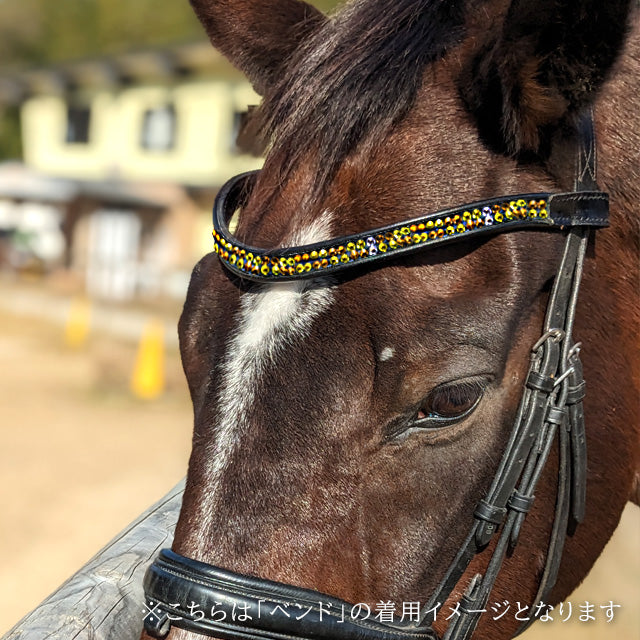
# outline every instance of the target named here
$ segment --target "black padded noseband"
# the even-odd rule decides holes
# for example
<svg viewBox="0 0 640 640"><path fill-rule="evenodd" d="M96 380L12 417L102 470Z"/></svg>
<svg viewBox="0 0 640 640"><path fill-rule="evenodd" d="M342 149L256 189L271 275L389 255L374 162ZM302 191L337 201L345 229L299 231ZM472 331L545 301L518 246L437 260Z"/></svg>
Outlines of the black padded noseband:
<svg viewBox="0 0 640 640"><path fill-rule="evenodd" d="M163 550L145 577L145 591L161 603L178 603L175 607L160 606L155 615L147 615L146 626L148 632L157 637L167 632L172 621L183 628L225 639L243 639L262 638L272 640L281 640L287 638L330 638L334 640L438 640L433 631L399 624L383 624L364 614L356 615L355 605L318 592L280 583L238 574L188 559L169 550Z"/></svg>
<svg viewBox="0 0 640 640"><path fill-rule="evenodd" d="M559 444L558 484L555 513L545 565L535 602L545 602L556 580L566 534L584 518L586 482L586 448L582 399L585 393L579 345L573 342L572 333L580 282L590 229L608 225L608 198L595 184L595 146L591 117L582 120L574 192L562 194L526 194L488 200L446 210L368 232L306 246L267 250L242 244L226 228L231 215L241 204L256 175L247 173L232 180L220 192L214 211L214 248L225 267L239 277L266 283L337 273L387 261L443 243L457 241L476 235L528 229L554 229L565 234L567 241L549 300L541 337L532 347L530 365L514 426L493 482L473 513L474 523L443 579L423 609L419 622L411 624L385 623L353 613L356 606L318 592L248 576L240 575L189 559L165 549L151 566L144 579L149 614L145 619L145 628L152 637L163 638L173 626L224 639L267 640L323 639L334 640L438 640L428 615L438 603L445 603L474 557L498 537L484 575L475 575L460 603L459 615L448 627L443 640L466 640L473 635L507 553L516 546L524 518L534 502L536 488L554 442Z"/></svg>

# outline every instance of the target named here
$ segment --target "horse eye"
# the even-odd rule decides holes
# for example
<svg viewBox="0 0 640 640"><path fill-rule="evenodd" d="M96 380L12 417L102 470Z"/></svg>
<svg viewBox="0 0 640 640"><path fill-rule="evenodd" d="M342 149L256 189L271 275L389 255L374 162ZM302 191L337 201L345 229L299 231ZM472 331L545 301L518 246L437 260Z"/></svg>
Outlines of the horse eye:
<svg viewBox="0 0 640 640"><path fill-rule="evenodd" d="M468 415L475 409L483 395L485 385L480 381L469 381L445 384L437 387L424 399L414 419L414 426L432 426L436 428L456 423Z"/></svg>

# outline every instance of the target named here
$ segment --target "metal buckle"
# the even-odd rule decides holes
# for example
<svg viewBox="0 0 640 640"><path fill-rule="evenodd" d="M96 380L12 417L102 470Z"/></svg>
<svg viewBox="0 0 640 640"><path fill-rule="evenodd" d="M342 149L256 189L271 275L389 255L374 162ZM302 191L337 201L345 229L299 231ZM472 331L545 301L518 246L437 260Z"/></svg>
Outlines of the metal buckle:
<svg viewBox="0 0 640 640"><path fill-rule="evenodd" d="M543 345L548 339L552 339L555 343L561 342L565 337L565 332L561 329L556 328L552 328L545 332L540 338L534 345L532 349L534 353L538 352Z"/></svg>

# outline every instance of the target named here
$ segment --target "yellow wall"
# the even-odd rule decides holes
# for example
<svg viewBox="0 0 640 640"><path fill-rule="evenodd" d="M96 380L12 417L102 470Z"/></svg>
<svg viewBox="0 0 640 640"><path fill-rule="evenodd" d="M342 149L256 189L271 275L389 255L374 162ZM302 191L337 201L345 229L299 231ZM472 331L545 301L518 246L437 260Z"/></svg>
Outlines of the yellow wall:
<svg viewBox="0 0 640 640"><path fill-rule="evenodd" d="M35 169L58 176L85 179L120 178L124 180L155 180L176 182L193 185L221 185L230 175L260 167L261 161L251 157L234 153L231 132L234 112L244 110L248 104L257 104L259 99L248 83L202 80L171 86L141 86L121 89L115 93L103 90L83 96L91 108L89 144L69 144L65 142L67 105L63 97L55 96L36 96L24 103L22 111L22 121L25 162ZM168 151L153 151L142 148L140 142L144 111L148 109L174 104L177 124L174 148Z"/></svg>

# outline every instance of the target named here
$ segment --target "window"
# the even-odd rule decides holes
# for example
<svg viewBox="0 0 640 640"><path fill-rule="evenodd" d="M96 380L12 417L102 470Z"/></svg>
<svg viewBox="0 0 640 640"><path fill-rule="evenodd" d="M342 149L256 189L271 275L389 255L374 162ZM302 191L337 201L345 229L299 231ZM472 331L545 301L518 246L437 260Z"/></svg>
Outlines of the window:
<svg viewBox="0 0 640 640"><path fill-rule="evenodd" d="M176 116L174 105L167 105L150 109L144 111L141 138L141 147L150 151L167 151L173 148L175 144Z"/></svg>
<svg viewBox="0 0 640 640"><path fill-rule="evenodd" d="M67 120L66 137L65 139L68 144L87 144L89 141L89 134L91 115L90 106L69 105L67 109Z"/></svg>

